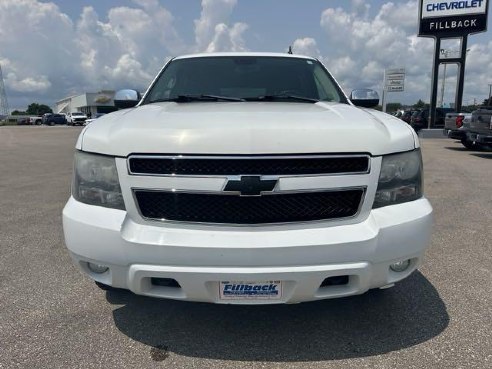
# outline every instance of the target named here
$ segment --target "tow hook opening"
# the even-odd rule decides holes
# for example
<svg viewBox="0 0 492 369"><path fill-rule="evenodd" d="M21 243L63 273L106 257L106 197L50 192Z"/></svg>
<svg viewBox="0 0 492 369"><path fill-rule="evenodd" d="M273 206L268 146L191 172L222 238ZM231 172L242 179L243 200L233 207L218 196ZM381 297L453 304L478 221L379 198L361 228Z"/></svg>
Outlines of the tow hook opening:
<svg viewBox="0 0 492 369"><path fill-rule="evenodd" d="M324 279L320 286L321 288L324 287L336 286L347 285L349 282L349 276L347 275L343 275L341 276L334 276Z"/></svg>
<svg viewBox="0 0 492 369"><path fill-rule="evenodd" d="M153 278L155 277L151 278L151 284L156 286L165 287L177 288L181 288L181 287L178 282L174 279L168 278Z"/></svg>

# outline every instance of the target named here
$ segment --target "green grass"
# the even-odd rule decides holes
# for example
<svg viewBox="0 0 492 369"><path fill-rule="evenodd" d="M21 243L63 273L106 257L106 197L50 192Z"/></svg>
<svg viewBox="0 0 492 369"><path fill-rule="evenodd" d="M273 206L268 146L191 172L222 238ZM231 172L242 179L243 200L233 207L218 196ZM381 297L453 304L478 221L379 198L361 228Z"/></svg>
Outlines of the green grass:
<svg viewBox="0 0 492 369"><path fill-rule="evenodd" d="M17 121L0 121L0 126L12 126L17 125Z"/></svg>

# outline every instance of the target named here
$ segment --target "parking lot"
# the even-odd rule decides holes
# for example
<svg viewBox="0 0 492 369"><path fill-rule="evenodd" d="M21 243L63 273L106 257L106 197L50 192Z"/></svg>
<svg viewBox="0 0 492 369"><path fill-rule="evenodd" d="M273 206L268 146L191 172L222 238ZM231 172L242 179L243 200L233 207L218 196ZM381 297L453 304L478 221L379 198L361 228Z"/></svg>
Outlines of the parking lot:
<svg viewBox="0 0 492 369"><path fill-rule="evenodd" d="M427 139L422 141L425 170L425 192L435 209L435 224L432 242L423 267L409 278L391 289L343 299L301 304L257 307L216 305L159 300L137 296L127 292L103 292L73 266L64 245L60 212L69 196L73 148L80 128L68 127L0 127L0 368L338 368L492 368L492 152L466 151L460 143L445 139Z"/></svg>

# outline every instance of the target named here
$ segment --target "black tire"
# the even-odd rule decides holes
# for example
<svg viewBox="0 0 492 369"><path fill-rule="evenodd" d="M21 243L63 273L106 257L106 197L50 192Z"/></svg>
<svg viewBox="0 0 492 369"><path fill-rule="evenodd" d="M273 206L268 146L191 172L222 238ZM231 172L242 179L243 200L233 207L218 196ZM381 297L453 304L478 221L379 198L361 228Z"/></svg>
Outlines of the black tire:
<svg viewBox="0 0 492 369"><path fill-rule="evenodd" d="M42 121L40 120L36 120L35 124L37 125L41 125L42 123Z"/></svg>
<svg viewBox="0 0 492 369"><path fill-rule="evenodd" d="M48 126L54 126L55 124L55 122L54 121L50 121L48 124L50 125Z"/></svg>
<svg viewBox="0 0 492 369"><path fill-rule="evenodd" d="M467 138L462 138L461 141L462 144L465 148L470 150L474 148L474 146L473 142L466 139Z"/></svg>
<svg viewBox="0 0 492 369"><path fill-rule="evenodd" d="M107 285L106 285L97 281L95 281L96 286L103 290L108 291L117 291L120 289Z"/></svg>

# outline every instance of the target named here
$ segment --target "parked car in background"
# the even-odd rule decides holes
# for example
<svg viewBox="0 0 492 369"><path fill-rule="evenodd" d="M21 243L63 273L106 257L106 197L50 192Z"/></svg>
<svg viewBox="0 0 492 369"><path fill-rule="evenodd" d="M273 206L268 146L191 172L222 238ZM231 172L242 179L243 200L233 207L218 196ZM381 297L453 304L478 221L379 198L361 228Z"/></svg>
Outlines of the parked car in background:
<svg viewBox="0 0 492 369"><path fill-rule="evenodd" d="M416 110L411 116L410 121L410 125L417 131L421 129L422 127L426 126L426 122L423 121L422 114L423 110ZM420 127L418 129L414 128L416 127Z"/></svg>
<svg viewBox="0 0 492 369"><path fill-rule="evenodd" d="M57 114L49 113L48 114L44 114L42 120L42 124L53 126L54 125L62 125L67 124L67 121L65 115L61 114Z"/></svg>
<svg viewBox="0 0 492 369"><path fill-rule="evenodd" d="M17 125L30 125L30 122L29 117L22 117L24 118L19 118L17 121Z"/></svg>
<svg viewBox="0 0 492 369"><path fill-rule="evenodd" d="M42 116L32 116L28 118L30 119L29 120L31 125L41 125L42 123Z"/></svg>
<svg viewBox="0 0 492 369"><path fill-rule="evenodd" d="M396 118L400 118L401 120L401 118L404 113L404 111L403 110L399 110L395 112L392 115L396 117Z"/></svg>
<svg viewBox="0 0 492 369"><path fill-rule="evenodd" d="M411 123L410 122L412 115L417 111L413 110L405 110L401 116L400 119L401 119L407 123Z"/></svg>
<svg viewBox="0 0 492 369"><path fill-rule="evenodd" d="M461 128L463 128L463 124L466 118L468 121L472 118L470 113L457 113L453 112L451 113L447 113L445 117L445 121L444 134L448 137L452 139L456 139L461 140L466 137L465 130Z"/></svg>
<svg viewBox="0 0 492 369"><path fill-rule="evenodd" d="M75 126L76 125L84 125L85 122L88 118L86 114L81 112L72 112L67 115L67 124Z"/></svg>
<svg viewBox="0 0 492 369"><path fill-rule="evenodd" d="M464 146L468 148L475 147L481 149L492 149L492 106L488 107L482 107L472 112L470 122L470 127L466 131L466 141L468 145L472 147Z"/></svg>
<svg viewBox="0 0 492 369"><path fill-rule="evenodd" d="M85 123L83 124L86 125L87 125L91 123L97 119L107 114L103 113L97 113L94 118L86 119Z"/></svg>
<svg viewBox="0 0 492 369"><path fill-rule="evenodd" d="M423 109L412 115L410 124L414 130L418 132L421 129L429 127L428 126L430 109ZM448 113L453 112L453 109L449 108L436 108L436 120L432 128L444 128L445 124L445 115Z"/></svg>

